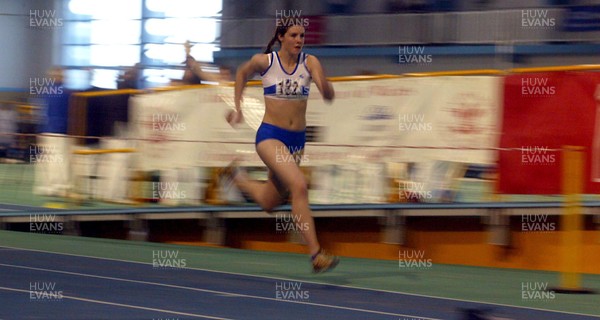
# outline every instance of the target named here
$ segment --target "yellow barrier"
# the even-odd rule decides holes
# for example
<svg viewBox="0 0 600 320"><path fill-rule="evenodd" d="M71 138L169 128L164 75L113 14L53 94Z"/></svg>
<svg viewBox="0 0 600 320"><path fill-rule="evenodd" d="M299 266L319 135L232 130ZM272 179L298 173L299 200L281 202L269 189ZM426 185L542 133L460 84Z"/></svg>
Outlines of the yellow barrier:
<svg viewBox="0 0 600 320"><path fill-rule="evenodd" d="M581 287L581 272L583 248L583 219L581 203L581 195L583 191L583 185L584 181L583 176L584 167L583 152L583 147L565 146L563 150L562 173L562 184L564 199L564 206L563 213L560 218L561 230L561 246L562 270L560 280L560 286L552 290L559 293L591 293L592 291Z"/></svg>
<svg viewBox="0 0 600 320"><path fill-rule="evenodd" d="M514 73L529 73L559 71L583 71L600 70L600 65L593 64L587 65L561 66L532 67L528 68L514 68L505 70L493 69L459 70L440 71L430 72L407 73L396 75L389 74L369 75L344 76L328 77L328 80L335 82L340 81L354 81L371 80L390 79L406 77L425 77L448 76L483 75L498 75ZM145 90L128 89L82 92L72 94L78 97L94 97L111 95L116 94L139 94L157 92L182 90L202 88L212 86L206 84L188 85L161 87L153 88ZM251 80L247 82L247 86L257 86L261 85L261 80ZM228 82L219 85L229 86L233 86L234 82Z"/></svg>
<svg viewBox="0 0 600 320"><path fill-rule="evenodd" d="M143 93L143 91L142 90L132 89L121 89L119 90L107 90L99 91L79 92L73 93L73 96L80 97L93 97L106 96L124 94L136 94Z"/></svg>
<svg viewBox="0 0 600 320"><path fill-rule="evenodd" d="M132 153L136 152L136 149L126 148L122 149L104 149L84 150L77 150L73 151L73 154L82 155L95 155L100 154L121 153Z"/></svg>

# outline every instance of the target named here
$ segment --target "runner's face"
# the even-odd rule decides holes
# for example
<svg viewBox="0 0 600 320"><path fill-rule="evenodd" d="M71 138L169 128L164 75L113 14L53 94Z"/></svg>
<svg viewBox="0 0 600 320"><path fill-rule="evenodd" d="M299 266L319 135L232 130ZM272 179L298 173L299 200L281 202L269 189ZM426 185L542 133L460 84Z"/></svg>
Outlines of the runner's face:
<svg viewBox="0 0 600 320"><path fill-rule="evenodd" d="M279 39L281 42L281 48L293 54L299 54L304 44L305 31L304 27L300 26L291 26L282 38L280 35Z"/></svg>

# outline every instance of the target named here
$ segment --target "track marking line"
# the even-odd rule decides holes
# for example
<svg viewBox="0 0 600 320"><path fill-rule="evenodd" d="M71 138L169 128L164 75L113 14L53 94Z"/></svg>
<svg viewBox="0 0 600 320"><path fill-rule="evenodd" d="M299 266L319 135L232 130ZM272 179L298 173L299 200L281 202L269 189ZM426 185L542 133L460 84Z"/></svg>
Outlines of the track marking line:
<svg viewBox="0 0 600 320"><path fill-rule="evenodd" d="M287 300L260 296L256 296L229 292L197 288L161 283L128 279L95 275L82 273L55 270L7 264L0 264L0 266L31 270L70 275L75 276L95 278L107 280L127 282L148 285L164 287L201 292L210 293L217 295L225 296L264 300L279 302L299 304L352 311L374 314L386 315L398 317L410 317L425 320L442 320L435 318L431 318L409 315L385 312L373 310L347 307L309 302L301 301Z"/></svg>
<svg viewBox="0 0 600 320"><path fill-rule="evenodd" d="M91 299L84 298L72 296L63 295L62 298L67 299L100 304L141 310L172 314L174 315L189 316L198 318L218 320L234 320L227 318L216 317L205 315L195 314L162 309L131 305ZM19 292L26 293L30 293L29 290L18 289L14 288L2 287L0 285L0 290Z"/></svg>
<svg viewBox="0 0 600 320"><path fill-rule="evenodd" d="M528 307L498 303L443 297L419 294L395 291L350 286L346 285L339 285L321 282L294 279L290 278L273 277L224 271L186 267L185 270L191 270L232 275L277 280L303 282L305 283L330 286L357 290L361 290L386 293L399 295L403 295L433 299L438 299L450 301L470 303L519 309L547 312L561 314L583 316L592 317L600 319L600 315L587 314L547 309ZM17 250L69 256L95 259L128 263L148 265L153 265L150 263L112 258L99 257L49 251L34 249L21 248L5 246L0 246L1 247Z"/></svg>

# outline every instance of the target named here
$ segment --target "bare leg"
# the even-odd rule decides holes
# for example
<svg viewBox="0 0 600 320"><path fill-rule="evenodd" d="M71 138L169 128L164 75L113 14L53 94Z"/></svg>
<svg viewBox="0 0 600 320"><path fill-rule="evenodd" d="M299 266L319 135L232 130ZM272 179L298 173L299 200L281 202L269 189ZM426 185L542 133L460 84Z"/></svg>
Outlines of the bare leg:
<svg viewBox="0 0 600 320"><path fill-rule="evenodd" d="M241 190L246 192L264 209L268 211L277 205L281 204L283 200L282 195L286 194L287 189L291 193L292 209L292 214L302 226L308 226L300 231L311 255L315 255L320 250L320 245L317 238L315 225L309 205L308 198L307 182L297 163L296 164L288 154L278 156L276 153L287 152L287 148L278 140L271 139L260 142L257 148L258 154L269 169L271 173L269 179L266 183L261 183L250 180L242 174L236 175L236 184Z"/></svg>
<svg viewBox="0 0 600 320"><path fill-rule="evenodd" d="M293 159L281 141L275 140L264 140L255 148L259 156L271 171L276 179L272 180L277 187L277 181L291 193L292 207L292 214L302 226L307 227L300 230L311 255L316 254L320 248L314 221L312 215L308 202L308 192L306 179L297 163L291 159ZM282 152L286 153L277 155Z"/></svg>
<svg viewBox="0 0 600 320"><path fill-rule="evenodd" d="M241 171L234 176L234 182L238 188L247 194L264 210L269 213L277 206L281 204L286 200L284 197L285 193L280 191L282 188L271 171L269 174L269 179L265 182L254 181L249 178L245 172Z"/></svg>

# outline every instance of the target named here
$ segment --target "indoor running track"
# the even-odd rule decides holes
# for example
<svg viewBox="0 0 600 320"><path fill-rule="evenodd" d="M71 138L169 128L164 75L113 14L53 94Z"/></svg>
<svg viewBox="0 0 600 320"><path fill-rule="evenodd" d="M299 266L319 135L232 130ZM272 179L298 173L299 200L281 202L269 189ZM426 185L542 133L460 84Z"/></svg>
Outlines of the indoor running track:
<svg viewBox="0 0 600 320"><path fill-rule="evenodd" d="M144 319L148 320L169 319L347 319L415 320L420 319L465 319L459 310L470 309L491 309L503 319L530 319L559 320L599 319L595 317L507 306L502 306L381 291L230 273L182 268L161 268L148 264L3 247L0 247L0 319Z"/></svg>

